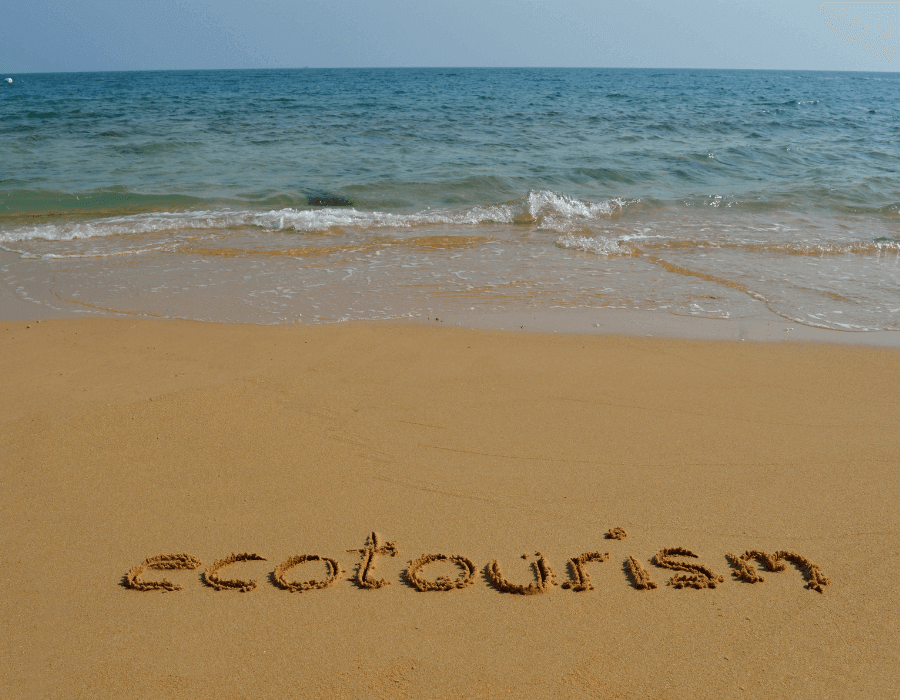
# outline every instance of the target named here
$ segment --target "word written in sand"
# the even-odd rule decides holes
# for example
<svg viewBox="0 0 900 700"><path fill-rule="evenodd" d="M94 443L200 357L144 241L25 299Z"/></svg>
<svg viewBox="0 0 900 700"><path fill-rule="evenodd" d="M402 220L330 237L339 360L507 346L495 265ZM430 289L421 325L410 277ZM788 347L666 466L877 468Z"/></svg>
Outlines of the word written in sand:
<svg viewBox="0 0 900 700"><path fill-rule="evenodd" d="M443 591L466 588L475 582L478 567L468 558L459 554L426 553L409 562L402 580L420 592ZM771 554L758 550L749 550L742 555L726 554L736 580L747 583L759 583L765 580L753 565L755 559L767 572L782 572L789 562L804 575L808 589L821 593L830 582L819 566L797 552L779 551ZM337 560L316 554L294 555L275 567L269 579L276 587L291 592L302 592L327 588L336 584L344 572ZM725 577L707 566L696 561L698 555L682 546L660 549L649 562L659 568L680 572L670 577L666 584L675 588L714 589L725 582ZM166 554L151 557L130 569L122 581L126 588L138 591L178 591L184 587L165 579L160 581L144 580L147 569L166 570L194 570L202 565L199 559L187 554ZM499 560L493 559L484 568L485 579L497 591L520 595L544 595L557 585L556 575L546 558L539 551L531 563L534 580L526 584L509 581L504 575ZM353 580L359 588L373 590L389 585L390 581L375 578L373 574L379 557L399 555L397 542L387 542L376 532L372 532L363 548L347 550L361 555ZM232 554L216 561L201 576L202 583L217 590L253 591L258 585L258 581L223 577L223 570L235 563L267 560L255 553ZM582 592L595 589L586 566L606 562L610 557L609 552L584 552L568 561L569 580L562 584L562 588ZM628 555L621 567L634 589L650 591L658 588L649 572L637 558ZM303 581L291 580L288 575L293 569L310 562L324 564L326 571L325 579ZM424 575L425 568L436 563L452 564L459 569L457 577L442 575L433 580ZM624 539L625 531L617 527L607 534L607 539Z"/></svg>

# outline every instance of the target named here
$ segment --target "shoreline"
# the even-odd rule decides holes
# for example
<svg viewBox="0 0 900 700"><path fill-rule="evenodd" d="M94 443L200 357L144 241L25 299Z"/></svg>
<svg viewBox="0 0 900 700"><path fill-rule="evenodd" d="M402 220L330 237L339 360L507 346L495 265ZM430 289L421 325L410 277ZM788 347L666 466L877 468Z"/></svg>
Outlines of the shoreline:
<svg viewBox="0 0 900 700"><path fill-rule="evenodd" d="M436 315L442 323L474 330L496 330L500 331L644 337L707 341L798 342L893 348L900 348L900 331L842 331L820 328L789 321L774 314L770 314L738 319L717 319L677 315L666 312L623 309L552 309L554 310L503 312L484 314L449 312ZM364 323L434 323L433 317L426 320L419 318L408 320L359 322Z"/></svg>
<svg viewBox="0 0 900 700"><path fill-rule="evenodd" d="M140 314L109 312L96 309L85 309L62 312L16 298L0 285L0 323L28 322L50 320L105 319L188 322L259 327L296 327L311 328L338 325L434 325L453 326L473 330L491 330L513 332L606 335L679 339L764 342L799 342L894 348L900 348L900 331L843 331L820 328L789 321L771 312L761 313L752 317L736 319L718 319L678 315L666 312L628 309L568 309L522 310L484 313L434 310L431 317L420 315L415 317L324 322L309 324L249 324L175 318L155 318Z"/></svg>

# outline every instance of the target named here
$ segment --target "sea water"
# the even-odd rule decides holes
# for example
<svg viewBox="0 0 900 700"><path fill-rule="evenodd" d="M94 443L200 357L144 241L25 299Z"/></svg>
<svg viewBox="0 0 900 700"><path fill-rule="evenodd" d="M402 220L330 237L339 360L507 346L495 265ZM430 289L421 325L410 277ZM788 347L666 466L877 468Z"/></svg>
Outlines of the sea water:
<svg viewBox="0 0 900 700"><path fill-rule="evenodd" d="M0 286L41 313L121 314L269 324L539 310L643 309L685 316L738 319L774 314L787 321L851 332L900 328L900 74L759 71L563 69L276 70L26 74L0 85Z"/></svg>

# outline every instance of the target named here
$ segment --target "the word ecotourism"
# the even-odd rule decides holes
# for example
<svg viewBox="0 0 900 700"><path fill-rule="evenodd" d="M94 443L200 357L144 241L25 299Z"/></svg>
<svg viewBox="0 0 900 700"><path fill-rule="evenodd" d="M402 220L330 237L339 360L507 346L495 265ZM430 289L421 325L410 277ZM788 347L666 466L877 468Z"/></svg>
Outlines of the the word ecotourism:
<svg viewBox="0 0 900 700"><path fill-rule="evenodd" d="M409 561L404 576L406 582L418 591L446 591L465 588L475 583L477 568L469 558L458 554L429 553ZM765 581L754 565L754 560L768 572L784 572L787 562L792 564L803 574L807 588L821 593L830 582L820 567L794 551L777 551L771 554L758 550L748 550L743 555L726 554L736 580L748 583ZM330 588L340 580L344 572L337 560L316 554L303 554L290 557L275 568L271 576L272 584L291 593ZM670 577L666 584L678 588L709 589L724 583L725 578L709 567L686 559L698 559L695 553L682 546L660 549L649 561L657 567L681 572ZM147 569L164 570L198 569L203 563L190 554L166 554L151 557L130 569L123 580L125 588L138 591L177 591L184 587L166 579L155 581L142 578ZM531 565L535 580L526 585L510 582L504 575L498 560L491 560L484 568L486 579L493 588L501 592L525 595L545 594L557 584L555 573L544 556L538 551ZM363 548L347 550L361 555L353 580L361 589L377 589L389 585L388 581L373 577L380 556L397 556L399 552L396 542L386 542L377 532L372 532ZM216 561L205 570L201 579L204 584L218 590L252 591L259 581L223 578L221 573L228 565L244 561L265 561L264 557L251 553L232 554ZM606 562L611 554L594 551L582 553L568 560L569 579L561 587L575 591L588 591L594 589L586 564ZM647 569L632 555L623 560L623 570L632 587L639 590L652 590L658 588ZM307 562L323 562L326 568L325 579L300 581L287 578L291 570ZM437 562L453 563L460 571L456 578L444 575L432 580L424 576L425 567ZM606 539L623 540L627 533L618 526L605 535Z"/></svg>

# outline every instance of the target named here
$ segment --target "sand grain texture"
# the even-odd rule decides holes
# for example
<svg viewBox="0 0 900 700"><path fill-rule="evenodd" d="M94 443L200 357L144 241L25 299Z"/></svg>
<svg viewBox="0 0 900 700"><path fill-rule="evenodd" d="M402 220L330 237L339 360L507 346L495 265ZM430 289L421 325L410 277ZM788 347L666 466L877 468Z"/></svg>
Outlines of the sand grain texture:
<svg viewBox="0 0 900 700"><path fill-rule="evenodd" d="M426 698L559 697L571 698L898 697L900 598L895 584L899 561L900 352L856 347L467 331L436 324L275 327L84 319L0 324L0 536L0 615L5 636L0 692L2 698ZM208 574L228 591L204 585L203 566L234 553L262 552L269 561L240 557ZM409 575L407 560L421 553L458 552L460 559L422 558ZM541 595L506 595L505 587L536 591ZM554 585L553 570L567 578L570 589ZM626 539L603 538L618 527L628 531ZM663 582L685 576L683 591Z"/></svg>

